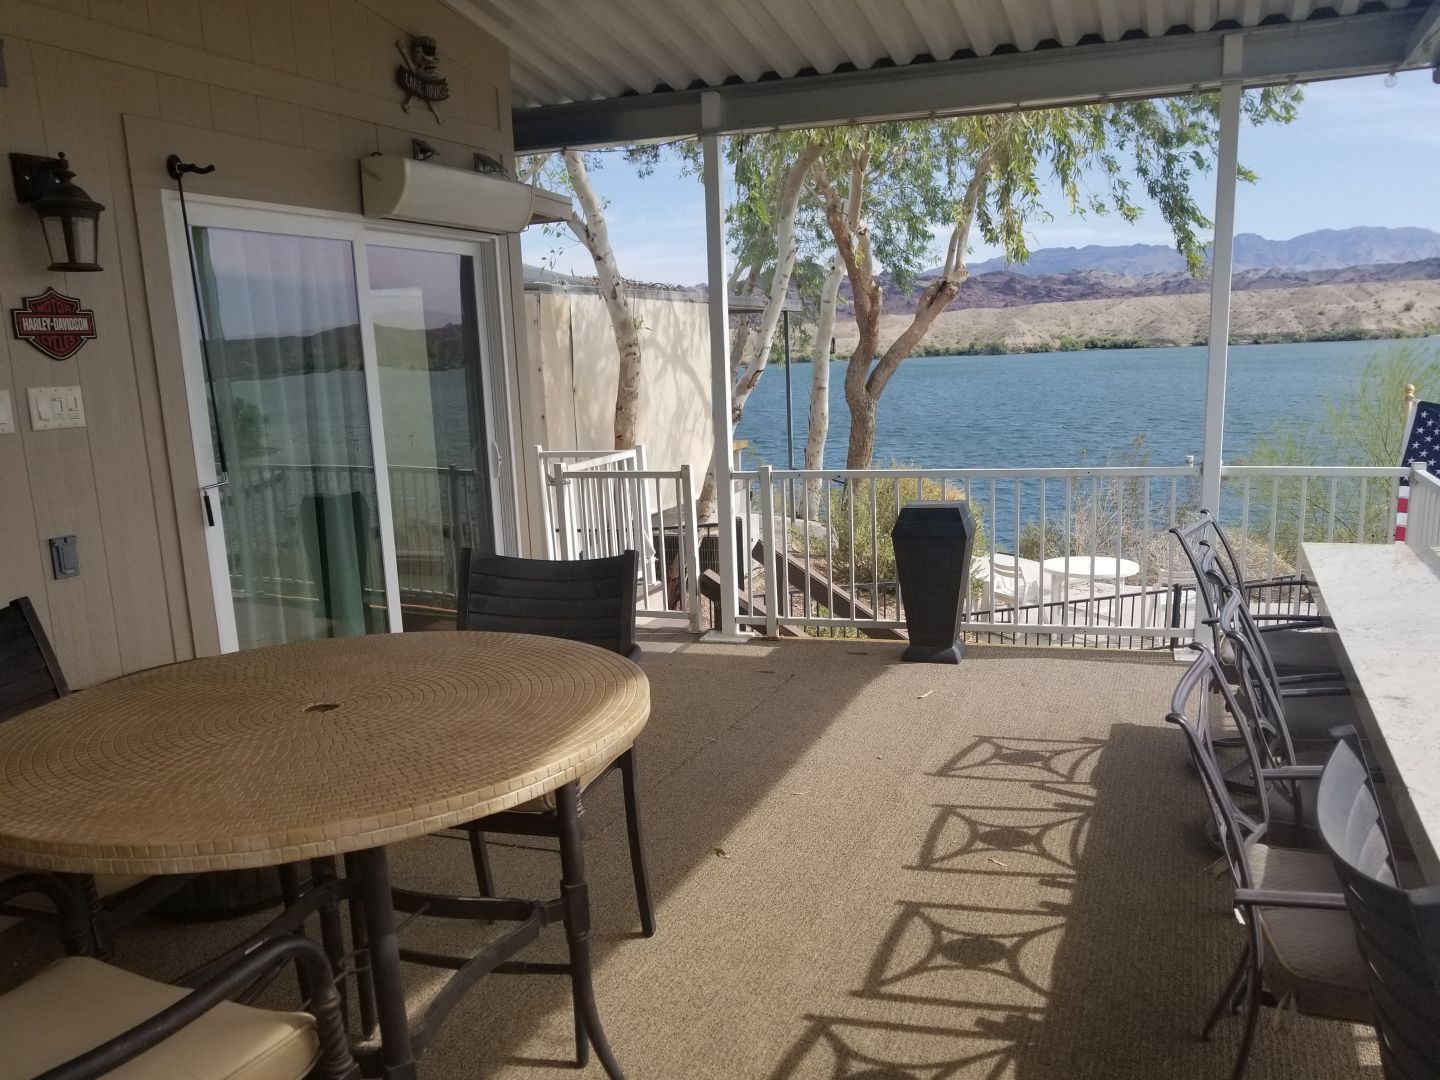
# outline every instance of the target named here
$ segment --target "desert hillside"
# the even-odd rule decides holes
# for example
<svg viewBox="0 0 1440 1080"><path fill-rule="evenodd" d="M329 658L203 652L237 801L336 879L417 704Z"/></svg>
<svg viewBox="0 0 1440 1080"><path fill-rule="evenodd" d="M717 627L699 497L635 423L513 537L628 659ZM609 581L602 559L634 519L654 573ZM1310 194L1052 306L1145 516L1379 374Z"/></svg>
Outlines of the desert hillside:
<svg viewBox="0 0 1440 1080"><path fill-rule="evenodd" d="M1208 291L1032 303L1003 307L955 307L939 315L922 348L932 354L953 351L1031 351L1110 342L1160 346L1189 345L1205 341L1209 312ZM1237 291L1232 294L1232 340L1241 343L1338 337L1422 335L1440 326L1440 279L1416 280L1354 281ZM847 356L857 342L854 321L842 315L835 325L837 355ZM881 325L882 348L911 322L908 313L883 314Z"/></svg>

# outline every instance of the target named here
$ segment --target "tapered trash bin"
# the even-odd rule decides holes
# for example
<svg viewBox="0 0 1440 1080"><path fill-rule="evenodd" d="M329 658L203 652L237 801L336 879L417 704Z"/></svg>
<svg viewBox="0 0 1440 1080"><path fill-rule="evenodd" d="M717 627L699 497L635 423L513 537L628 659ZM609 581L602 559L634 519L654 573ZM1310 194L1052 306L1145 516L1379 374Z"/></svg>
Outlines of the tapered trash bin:
<svg viewBox="0 0 1440 1080"><path fill-rule="evenodd" d="M958 627L969 591L971 557L976 529L971 511L964 501L915 501L902 508L891 534L910 644L901 657L904 661L958 664L965 647Z"/></svg>

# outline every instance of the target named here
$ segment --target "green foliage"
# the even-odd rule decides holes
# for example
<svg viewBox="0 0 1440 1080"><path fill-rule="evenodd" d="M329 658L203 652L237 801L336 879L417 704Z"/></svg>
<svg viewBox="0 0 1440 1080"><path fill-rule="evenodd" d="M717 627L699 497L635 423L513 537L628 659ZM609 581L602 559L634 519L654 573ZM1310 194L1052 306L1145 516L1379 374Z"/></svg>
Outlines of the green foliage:
<svg viewBox="0 0 1440 1080"><path fill-rule="evenodd" d="M1345 465L1391 467L1400 465L1407 412L1404 402L1407 386L1414 385L1417 400L1440 400L1440 347L1426 342L1402 342L1375 351L1351 386L1326 400L1324 420L1306 425L1282 424L1258 442L1243 464L1284 466ZM1383 542L1388 536L1394 496L1393 483L1370 481L1363 489L1359 479L1343 478L1334 481L1286 479L1251 483L1252 516L1265 523L1251 528L1268 543L1270 508L1275 509L1277 552L1293 564L1301 536L1333 538L1338 541Z"/></svg>
<svg viewBox="0 0 1440 1080"><path fill-rule="evenodd" d="M830 528L830 539L810 537L811 558L833 560L830 564L836 583L848 588L853 573L861 601L871 595L870 587L879 582L883 596L885 586L897 580L892 534L899 508L916 499L933 500L964 498L956 486L931 479L921 481L914 477L885 476L851 481L828 489L828 507L810 507L811 515ZM971 506L977 522L976 553L985 550L984 513L979 507ZM891 469L906 468L893 461Z"/></svg>
<svg viewBox="0 0 1440 1080"><path fill-rule="evenodd" d="M1257 442L1245 465L1293 465L1338 464L1370 466L1398 466L1407 414L1404 404L1407 386L1413 385L1418 400L1440 400L1440 346L1426 342L1402 342L1377 350L1370 356L1356 380L1343 391L1327 398L1323 421L1299 427L1291 423L1278 424L1269 436Z"/></svg>

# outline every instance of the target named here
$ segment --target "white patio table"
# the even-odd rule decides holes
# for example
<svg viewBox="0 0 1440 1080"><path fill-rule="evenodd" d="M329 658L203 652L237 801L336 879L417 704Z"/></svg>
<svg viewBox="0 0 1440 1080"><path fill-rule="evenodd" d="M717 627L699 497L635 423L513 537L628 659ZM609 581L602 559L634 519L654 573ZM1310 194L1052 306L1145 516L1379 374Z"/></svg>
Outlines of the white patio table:
<svg viewBox="0 0 1440 1080"><path fill-rule="evenodd" d="M1122 582L1140 573L1140 565L1132 560L1105 556L1070 556L1046 559L1042 564L1042 570L1049 577L1050 583L1047 595L1053 600L1066 598L1055 596L1058 590L1063 589L1067 575L1072 583L1078 582L1083 583L1091 580L1113 582L1118 594Z"/></svg>

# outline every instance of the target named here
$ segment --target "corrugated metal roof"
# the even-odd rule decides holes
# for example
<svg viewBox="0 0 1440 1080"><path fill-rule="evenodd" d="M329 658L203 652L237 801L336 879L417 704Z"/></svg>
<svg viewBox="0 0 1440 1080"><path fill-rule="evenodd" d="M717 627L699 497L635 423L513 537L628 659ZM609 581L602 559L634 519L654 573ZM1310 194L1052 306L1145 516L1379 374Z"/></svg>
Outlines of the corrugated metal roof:
<svg viewBox="0 0 1440 1080"><path fill-rule="evenodd" d="M1345 16L1410 6L1409 0L449 0L457 8L509 47L515 109L747 83L812 73L820 74L1089 44Z"/></svg>

